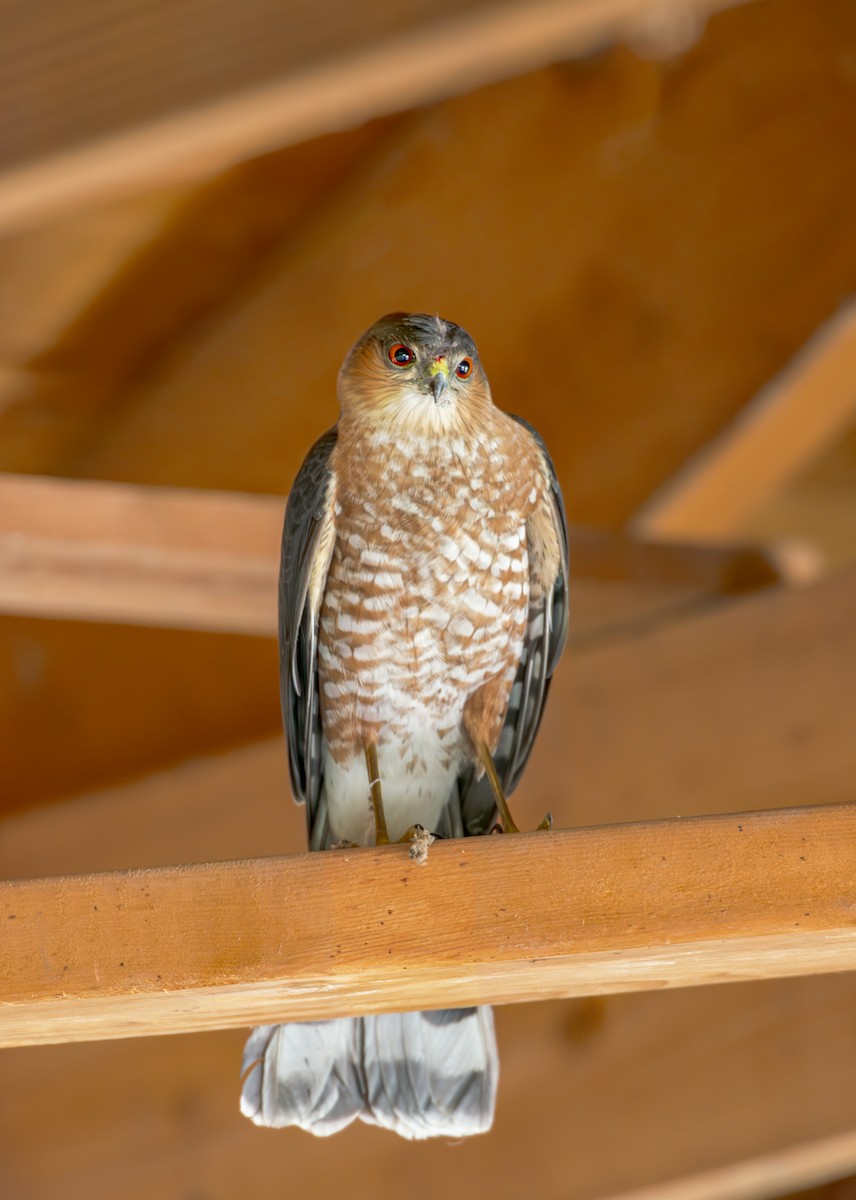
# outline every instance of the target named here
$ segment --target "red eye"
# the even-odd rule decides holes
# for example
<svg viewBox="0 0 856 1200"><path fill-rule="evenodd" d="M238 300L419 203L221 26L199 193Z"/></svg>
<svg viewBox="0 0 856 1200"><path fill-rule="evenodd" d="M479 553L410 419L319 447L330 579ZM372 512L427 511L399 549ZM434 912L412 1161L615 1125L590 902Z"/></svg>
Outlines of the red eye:
<svg viewBox="0 0 856 1200"><path fill-rule="evenodd" d="M396 343L388 350L388 356L391 362L398 366L406 366L413 362L414 358L414 351L402 343Z"/></svg>
<svg viewBox="0 0 856 1200"><path fill-rule="evenodd" d="M456 375L462 379L466 379L471 374L472 368L472 360L469 358L463 358L456 368Z"/></svg>

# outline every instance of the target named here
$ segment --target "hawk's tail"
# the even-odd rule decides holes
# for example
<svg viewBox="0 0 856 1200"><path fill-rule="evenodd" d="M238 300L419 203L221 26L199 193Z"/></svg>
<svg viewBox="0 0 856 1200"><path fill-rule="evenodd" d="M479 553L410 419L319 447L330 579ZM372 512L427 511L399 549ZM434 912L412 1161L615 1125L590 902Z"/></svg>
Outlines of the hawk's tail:
<svg viewBox="0 0 856 1200"><path fill-rule="evenodd" d="M441 1136L454 1138L486 1132L492 1124L498 1076L498 1061L492 1010L486 1007L392 1014L255 1028L250 1035L244 1051L241 1111L258 1125L277 1127L296 1125L320 1137L334 1134L357 1118L392 1130L409 1140Z"/></svg>

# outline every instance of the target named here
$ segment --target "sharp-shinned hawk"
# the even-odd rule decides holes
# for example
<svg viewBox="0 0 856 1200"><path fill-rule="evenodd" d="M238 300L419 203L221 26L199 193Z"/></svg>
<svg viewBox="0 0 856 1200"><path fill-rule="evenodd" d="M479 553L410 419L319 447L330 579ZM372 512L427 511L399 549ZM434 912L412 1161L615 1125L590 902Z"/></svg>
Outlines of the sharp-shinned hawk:
<svg viewBox="0 0 856 1200"><path fill-rule="evenodd" d="M550 680L567 636L568 533L561 492L545 443L530 425L495 408L474 342L459 326L430 315L395 313L380 319L352 348L339 372L339 423L314 443L289 495L283 538L279 598L282 703L293 792L307 808L310 849L323 850L342 842L364 845L404 838L417 824L448 838L485 834L499 821L506 832L515 830L504 799L516 786L533 746ZM483 1132L492 1121L498 1068L491 1009L485 1007L262 1027L247 1042L242 1110L260 1125L300 1125L317 1134L333 1133L358 1117L412 1138Z"/></svg>

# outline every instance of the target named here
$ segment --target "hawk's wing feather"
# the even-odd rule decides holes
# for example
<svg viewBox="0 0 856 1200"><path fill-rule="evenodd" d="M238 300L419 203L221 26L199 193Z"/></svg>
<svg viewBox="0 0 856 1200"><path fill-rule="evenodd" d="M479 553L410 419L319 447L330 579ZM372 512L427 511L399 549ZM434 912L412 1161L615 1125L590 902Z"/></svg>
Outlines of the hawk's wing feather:
<svg viewBox="0 0 856 1200"><path fill-rule="evenodd" d="M520 663L511 693L502 731L494 757L497 771L506 795L510 795L517 785L530 755L542 716L551 678L565 644L568 628L568 528L561 488L551 459L542 438L534 428L522 418L510 414L534 439L549 486L549 517L558 542L559 564L554 578L540 578L533 581L541 585L535 591L542 599L530 604ZM494 799L486 776L476 782L471 768L459 781L463 819L467 832L473 834L487 832L495 818Z"/></svg>
<svg viewBox="0 0 856 1200"><path fill-rule="evenodd" d="M334 426L315 442L303 463L289 495L284 523L279 584L280 695L287 740L292 790L297 801L307 803L307 815L310 831L313 827L321 785L321 732L317 672L317 635L320 606L310 593L310 583L320 578L319 599L322 594L334 539L324 537L332 512L334 480L330 460L338 435Z"/></svg>

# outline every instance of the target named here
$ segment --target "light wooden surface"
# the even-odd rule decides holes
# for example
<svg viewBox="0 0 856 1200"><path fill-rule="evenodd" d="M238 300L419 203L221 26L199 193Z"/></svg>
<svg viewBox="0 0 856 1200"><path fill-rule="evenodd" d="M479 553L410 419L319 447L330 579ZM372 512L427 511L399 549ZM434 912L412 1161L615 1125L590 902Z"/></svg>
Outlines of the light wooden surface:
<svg viewBox="0 0 856 1200"><path fill-rule="evenodd" d="M330 1144L289 1132L265 1136L237 1116L236 1101L243 1031L7 1049L0 1056L0 1180L21 1200L111 1200L120 1192L131 1200L203 1189L217 1200L248 1190L263 1198L280 1196L285 1157L290 1185L297 1194L340 1195L343 1170L355 1200L378 1200L400 1188L423 1200L444 1189L454 1195L479 1195L486 1187L501 1200L517 1200L526 1192L553 1200L589 1200L672 1183L674 1200L696 1200L696 1189L729 1183L744 1164L761 1186L757 1195L774 1195L788 1171L796 1186L844 1169L856 1119L851 1067L856 1050L856 973L710 987L666 989L596 998L501 1006L496 1013L503 1070L496 1127L488 1137L453 1147L407 1147L373 1130L348 1131ZM296 846L303 843L302 812L285 800L287 782L282 745L201 763L70 805L34 810L10 822L0 842L1 872L82 869L123 861L164 862L178 854L250 853L286 847L289 824Z"/></svg>
<svg viewBox="0 0 856 1200"><path fill-rule="evenodd" d="M851 303L821 327L792 363L774 379L720 436L714 439L645 505L629 525L640 535L654 538L711 539L733 536L760 507L810 464L850 426L856 416L856 303Z"/></svg>
<svg viewBox="0 0 856 1200"><path fill-rule="evenodd" d="M788 1196L796 1200L851 1200L856 1193L856 1179L818 1186L798 1197L795 1193L803 1187L849 1174L856 1163L856 1130L832 1137L795 1145L776 1154L744 1160L709 1172L703 1172L620 1193L612 1200L746 1200L756 1200L775 1195Z"/></svg>
<svg viewBox="0 0 856 1200"><path fill-rule="evenodd" d="M285 498L41 478L0 474L0 612L47 617L93 620L272 636L276 629L276 584ZM801 555L786 547L767 550L748 546L699 547L655 542L571 528L571 571L574 578L661 588L660 599L667 606L689 598L746 592L792 579L803 583L817 566L809 551Z"/></svg>
<svg viewBox="0 0 856 1200"><path fill-rule="evenodd" d="M273 7L255 2L236 9L196 0L173 4L150 0L127 16L101 2L85 23L69 19L67 6L54 4L36 16L24 8L6 28L6 50L0 108L17 116L0 145L0 229L41 222L68 208L200 176L274 148L479 87L637 32L668 45L689 41L706 12L740 0L668 0L655 6L648 0L539 0L511 3L419 0L406 6L329 4L316 13L294 3ZM182 45L181 73L169 69L175 43ZM55 27L54 39L42 35L45 25ZM146 70L148 60L158 61L158 71Z"/></svg>
<svg viewBox="0 0 856 1200"><path fill-rule="evenodd" d="M0 918L5 921L5 958L0 995L0 1044L8 1045L192 1031L284 1019L309 1019L411 1008L535 999L856 970L856 804L559 832L447 842L431 847L426 865L412 863L405 847L0 884Z"/></svg>

